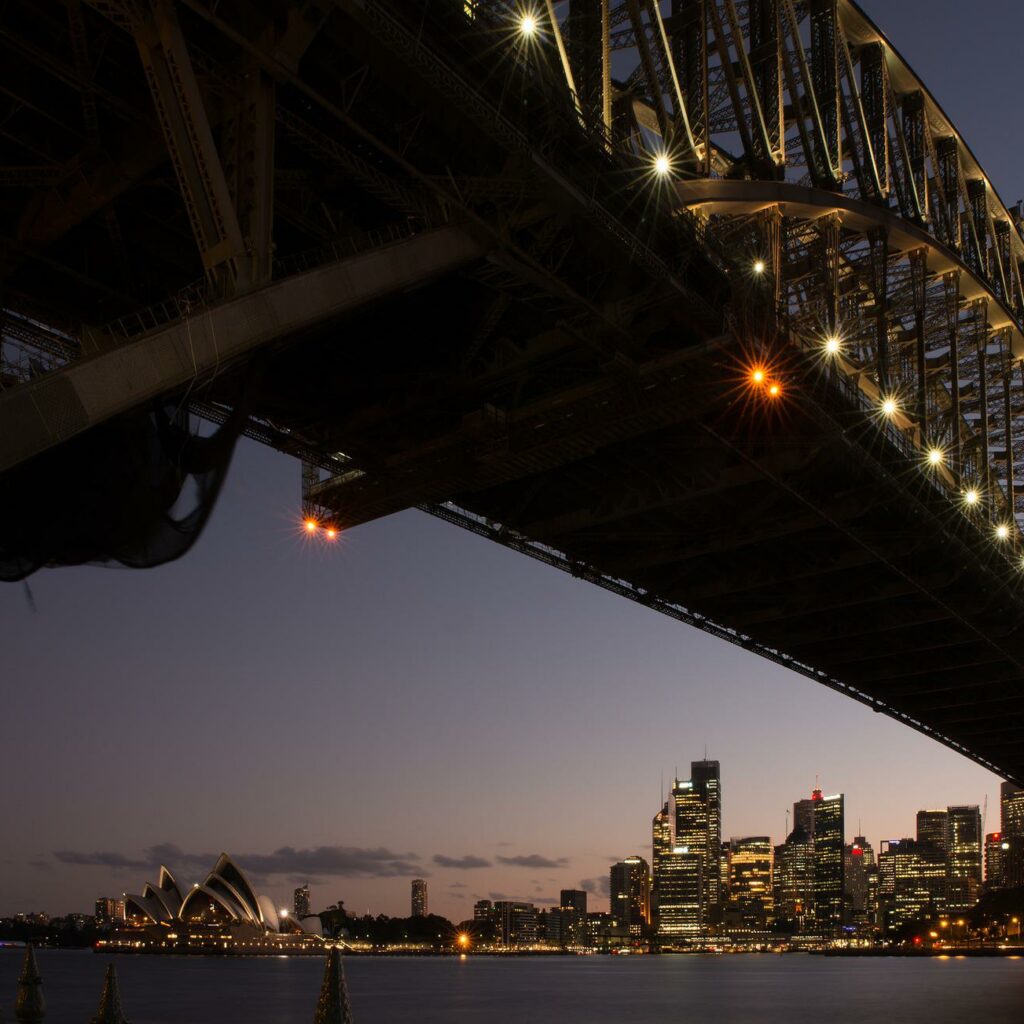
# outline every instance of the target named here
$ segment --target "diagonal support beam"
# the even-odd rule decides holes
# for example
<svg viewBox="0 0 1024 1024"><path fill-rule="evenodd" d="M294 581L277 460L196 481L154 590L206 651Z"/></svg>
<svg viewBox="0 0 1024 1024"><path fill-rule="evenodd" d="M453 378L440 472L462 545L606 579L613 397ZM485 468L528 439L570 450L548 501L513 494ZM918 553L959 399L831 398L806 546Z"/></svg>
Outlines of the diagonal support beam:
<svg viewBox="0 0 1024 1024"><path fill-rule="evenodd" d="M258 277L250 266L242 231L177 15L170 0L153 0L151 14L133 25L133 33L165 140L197 243L204 269L223 295L236 294L252 286Z"/></svg>
<svg viewBox="0 0 1024 1024"><path fill-rule="evenodd" d="M460 229L446 227L299 274L156 331L143 338L0 395L0 473L99 423L200 380L268 345L344 315L368 303L421 284L483 256L483 246Z"/></svg>

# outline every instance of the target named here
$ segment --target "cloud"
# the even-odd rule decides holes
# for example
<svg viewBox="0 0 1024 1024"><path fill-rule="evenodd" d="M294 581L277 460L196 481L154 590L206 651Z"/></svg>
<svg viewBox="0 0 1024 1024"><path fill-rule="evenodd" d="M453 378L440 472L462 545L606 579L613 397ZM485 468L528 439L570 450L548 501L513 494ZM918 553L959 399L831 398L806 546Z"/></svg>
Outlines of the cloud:
<svg viewBox="0 0 1024 1024"><path fill-rule="evenodd" d="M507 900L511 898L506 894L502 892L496 892L492 891L488 893L488 898L492 900Z"/></svg>
<svg viewBox="0 0 1024 1024"><path fill-rule="evenodd" d="M321 846L302 850L286 846L267 854L244 854L233 858L246 872L256 876L285 875L305 879L321 876L348 877L401 877L427 874L416 863L418 856L412 853L396 853L384 847L368 848L341 846ZM54 851L53 857L62 864L106 867L116 870L153 870L163 863L178 868L186 866L210 869L216 861L216 855L188 853L171 844L159 844L145 850L143 859L114 852L84 852L65 850Z"/></svg>
<svg viewBox="0 0 1024 1024"><path fill-rule="evenodd" d="M464 870L491 867L491 862L484 858L473 855L464 855L460 857L452 857L440 854L435 854L432 861L441 867Z"/></svg>
<svg viewBox="0 0 1024 1024"><path fill-rule="evenodd" d="M467 884L460 882L449 883L448 889L459 889L468 888Z"/></svg>
<svg viewBox="0 0 1024 1024"><path fill-rule="evenodd" d="M569 861L565 858L551 859L535 853L528 855L520 855L508 857L498 856L497 861L502 864L535 869L565 867Z"/></svg>
<svg viewBox="0 0 1024 1024"><path fill-rule="evenodd" d="M591 879L583 879L578 883L578 887L586 892L608 896L610 891L610 881L608 876L600 876L602 877Z"/></svg>
<svg viewBox="0 0 1024 1024"><path fill-rule="evenodd" d="M558 899L551 897L536 897L532 900L536 905L557 906L559 902Z"/></svg>

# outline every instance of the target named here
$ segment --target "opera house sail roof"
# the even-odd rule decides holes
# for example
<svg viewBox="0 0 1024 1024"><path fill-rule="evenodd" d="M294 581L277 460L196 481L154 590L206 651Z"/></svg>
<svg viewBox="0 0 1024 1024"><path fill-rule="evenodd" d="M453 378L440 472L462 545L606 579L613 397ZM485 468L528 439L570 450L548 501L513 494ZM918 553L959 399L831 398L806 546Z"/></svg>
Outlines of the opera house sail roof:
<svg viewBox="0 0 1024 1024"><path fill-rule="evenodd" d="M294 931L297 924L287 917L281 918L269 897L257 893L240 867L226 854L222 853L204 882L195 884L184 893L167 867L161 866L157 884L146 883L141 894L126 894L126 908L129 918L135 918L145 925L216 925L228 927L247 925L261 932Z"/></svg>

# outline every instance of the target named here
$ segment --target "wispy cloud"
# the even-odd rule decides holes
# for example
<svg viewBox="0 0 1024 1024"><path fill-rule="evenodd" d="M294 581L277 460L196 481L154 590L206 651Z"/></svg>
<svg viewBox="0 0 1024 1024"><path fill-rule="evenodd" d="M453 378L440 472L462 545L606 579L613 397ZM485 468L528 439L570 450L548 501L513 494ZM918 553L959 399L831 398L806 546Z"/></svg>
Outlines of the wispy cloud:
<svg viewBox="0 0 1024 1024"><path fill-rule="evenodd" d="M426 874L415 862L420 859L413 853L397 853L383 847L369 848L342 846L323 846L301 849L286 846L267 854L242 854L233 858L246 871L259 876L285 875L306 878L321 876L348 877L400 877ZM159 844L145 850L142 858L109 851L87 852L68 850L54 851L53 856L58 862L69 865L106 867L116 870L151 870L164 863L172 867L210 869L217 859L214 853L189 853L172 844Z"/></svg>
<svg viewBox="0 0 1024 1024"><path fill-rule="evenodd" d="M608 876L602 876L597 878L581 880L578 884L578 888L591 893L607 896L610 891L610 881Z"/></svg>
<svg viewBox="0 0 1024 1024"><path fill-rule="evenodd" d="M508 857L498 856L497 861L502 864L534 869L553 868L565 867L568 863L568 858L549 858L536 853L528 855L520 855Z"/></svg>
<svg viewBox="0 0 1024 1024"><path fill-rule="evenodd" d="M476 869L491 867L491 862L484 858L473 855L465 855L458 857L453 857L440 854L435 854L433 858L433 862L438 865L445 868L460 869Z"/></svg>

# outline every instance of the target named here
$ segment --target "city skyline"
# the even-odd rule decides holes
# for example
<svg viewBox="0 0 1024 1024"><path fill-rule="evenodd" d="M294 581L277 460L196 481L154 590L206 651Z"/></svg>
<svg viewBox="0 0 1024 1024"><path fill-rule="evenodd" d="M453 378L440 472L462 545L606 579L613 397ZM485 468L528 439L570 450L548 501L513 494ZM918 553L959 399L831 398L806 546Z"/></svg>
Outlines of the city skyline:
<svg viewBox="0 0 1024 1024"><path fill-rule="evenodd" d="M764 845L777 859L783 842L788 837L785 832L777 837L772 833L756 836L749 833L731 833L723 829L715 814L723 801L723 788L720 762L702 759L691 763L691 780L673 779L666 790L669 825L667 831L659 827L662 811L654 817L652 836L647 845L636 852L611 859L610 872L576 883L588 894L591 909L611 911L615 915L617 894L631 891L627 877L637 872L642 864L646 888L642 900L634 891L630 898L647 905L651 914L656 913L659 851L685 855L675 858L681 861L706 860L707 867L697 867L694 897L702 907L698 918L703 925L708 919L708 907L718 902L718 878L725 885L727 876L735 885L733 857L726 861L725 850L732 846L734 853L738 847L745 852L752 845ZM983 821L980 806L950 806L945 809L919 808L914 817L914 828L908 824L899 834L876 840L878 848L894 848L908 839L935 841L947 829L947 820L956 812L978 820L971 838L981 841L982 848L987 839L1000 834L990 826L1005 827L1005 802L997 799L993 818ZM830 862L835 864L835 857L842 859L843 847L849 847L849 823L844 821L844 794L824 797L816 784L809 797L798 796L792 803L792 814L786 813L786 824L797 830L810 823L812 840L816 833L821 847L824 830L820 821L822 810L832 832L823 844L834 849ZM537 853L525 855L498 856L492 860L474 853L457 858L435 853L431 861L438 869L484 875L505 863L536 870L567 871L570 864L557 864ZM422 858L412 854L405 863L394 857L382 857L383 850L362 852L375 854L395 871L393 879L412 887L412 916L428 913L427 879L435 879L437 874L421 869L417 873L424 877L411 877L409 870ZM538 895L545 887L535 884L533 896L495 891L477 892L465 883L456 883L448 887L464 889L455 899L532 903L540 909L557 908L560 901L552 895ZM307 880L293 890L290 904L282 895L279 904L283 913L295 912L298 917L341 901L347 904L350 913L360 913L359 909L342 895L334 899L311 896L311 883ZM119 877L124 873L146 866L157 867L155 857L169 860L180 873L181 869L173 860L174 856L183 857L188 865L212 859L210 854L194 855L186 854L172 844L161 844L146 851L150 860L105 865ZM357 855L355 851L336 848L321 848L315 851L281 849L273 854L236 858L245 867L247 861L264 864L272 858L319 856L327 864L331 858ZM272 863L265 873L257 869L249 872L257 884L273 893L272 901L277 905L277 888L271 879L284 871L275 871ZM825 901L831 900L839 907L842 903L842 880L838 875L833 894L826 894ZM102 853L91 858L97 863L74 865L80 867L101 867L101 861L115 861L116 857ZM1024 801L1017 797L1009 813L1020 817ZM696 856L685 843L701 843L700 832L707 836L706 849L695 844ZM682 890L688 893L695 881L676 874L681 880ZM93 900L97 904L126 894L116 893ZM865 842L864 835L852 836L853 848ZM441 899L451 899L451 893L441 888ZM442 916L457 920L459 914L442 912ZM380 913L381 909L367 906L366 913ZM316 884L325 891L329 886L321 879ZM820 893L815 892L815 905L823 901ZM978 897L979 889L971 893L971 903ZM69 864L73 860L65 855L61 863ZM50 908L34 908L49 913L57 913ZM834 814L828 808L837 804L838 812ZM685 927L679 934L687 934L692 928ZM773 870L769 851L769 876ZM1009 784L1004 784L1000 792L1001 797ZM666 877L674 873L670 867L665 873ZM193 882L185 876L186 888ZM508 843L497 843L498 847L508 847ZM866 842L867 851L872 849L871 842ZM548 882L554 884L557 879L549 877ZM14 912L5 909L0 915ZM819 852L812 855L820 861ZM28 908L23 907L18 911L24 913ZM950 835L957 835L955 827ZM403 916L400 911L392 916ZM691 808L694 798L698 802ZM635 912L639 914L639 903Z"/></svg>
<svg viewBox="0 0 1024 1024"><path fill-rule="evenodd" d="M274 897L288 907L295 886L307 880L355 908L404 909L410 878L429 873L432 906L453 919L472 906L471 893L500 892L527 900L538 883L546 896L606 875L613 860L649 853L648 829L660 777L705 748L724 765L723 836L767 835L782 842L785 810L819 778L826 791L846 793L846 838L866 834L874 844L911 835L917 809L989 803L987 834L996 830L999 780L961 756L814 683L412 511L357 529L329 555L295 537L299 467L282 456L243 444L207 533L184 562L141 574L87 568L41 572L31 579L31 601L19 585L0 589L6 646L2 691L8 724L5 755L16 779L0 796L0 817L19 824L0 837L0 911L90 909L106 878L134 879L146 849L174 841L199 865L224 848L260 858ZM929 33L918 33L921 5L885 9L884 28L955 121L970 127L969 142L1005 199L1012 201L1020 178L1002 131L1012 110L1009 90L983 90L977 65L944 57L954 34L1008 67L1016 45L1010 37L981 42L983 27L950 16L958 7L947 0L930 6ZM602 791L608 821L582 841L590 787ZM274 858L274 850L348 849L332 860L295 856Z"/></svg>

